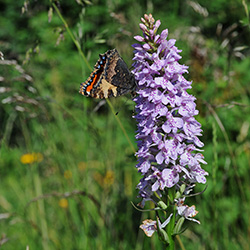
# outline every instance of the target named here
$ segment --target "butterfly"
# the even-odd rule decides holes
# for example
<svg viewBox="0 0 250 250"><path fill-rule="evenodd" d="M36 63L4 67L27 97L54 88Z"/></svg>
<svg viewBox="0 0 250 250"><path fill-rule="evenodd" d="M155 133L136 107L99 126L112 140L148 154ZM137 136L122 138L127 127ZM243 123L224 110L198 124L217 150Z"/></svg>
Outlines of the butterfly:
<svg viewBox="0 0 250 250"><path fill-rule="evenodd" d="M81 83L79 93L83 95L88 96L95 98L100 99L115 97L134 91L136 86L136 82L133 74L129 70L126 64L119 54L117 50L113 49L114 50L109 50L103 54L99 54L99 59L95 65L93 71L85 82Z"/></svg>

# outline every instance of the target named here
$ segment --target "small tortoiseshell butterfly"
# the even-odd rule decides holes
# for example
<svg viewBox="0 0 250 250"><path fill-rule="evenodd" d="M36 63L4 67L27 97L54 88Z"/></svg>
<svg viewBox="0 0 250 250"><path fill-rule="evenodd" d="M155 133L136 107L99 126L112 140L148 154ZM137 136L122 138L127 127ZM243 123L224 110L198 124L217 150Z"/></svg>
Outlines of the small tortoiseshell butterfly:
<svg viewBox="0 0 250 250"><path fill-rule="evenodd" d="M86 96L90 96L94 98L104 99L105 98L115 97L131 92L135 89L136 84L134 76L129 70L126 64L119 54L117 50L113 49L114 50L109 50L103 54L99 54L99 59L95 65L93 71L85 82L81 84L79 93Z"/></svg>

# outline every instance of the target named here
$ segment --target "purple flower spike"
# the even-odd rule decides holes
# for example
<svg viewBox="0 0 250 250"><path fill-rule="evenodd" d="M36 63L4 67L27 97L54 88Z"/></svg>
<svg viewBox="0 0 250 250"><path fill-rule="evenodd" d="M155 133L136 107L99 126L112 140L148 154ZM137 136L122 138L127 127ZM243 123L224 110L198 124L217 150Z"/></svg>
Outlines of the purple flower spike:
<svg viewBox="0 0 250 250"><path fill-rule="evenodd" d="M141 205L144 205L146 201L150 200L156 203L154 192L161 198L168 188L175 188L175 192L184 195L185 190L180 191L181 186L184 184L189 193L194 183L205 183L208 173L201 168L200 163L205 164L204 157L199 151L203 144L198 138L202 132L200 123L193 117L198 114L198 110L196 110L195 97L187 93L187 89L191 89L191 83L184 78L183 74L188 72L187 66L179 64L180 56L180 51L175 45L175 39L167 40L168 33L167 29L163 30L160 35L156 34L160 25L160 21L155 21L151 14L141 19L142 23L140 26L144 36L135 36L135 39L142 44L134 44L133 73L137 82L137 96L134 100L136 103L136 113L135 117L138 123L138 128L136 136L138 147L138 163L136 167L143 177L137 187L139 190L139 195L142 199ZM176 204L171 204L178 208L179 215L189 219L196 214L193 208L186 205L181 207Z"/></svg>

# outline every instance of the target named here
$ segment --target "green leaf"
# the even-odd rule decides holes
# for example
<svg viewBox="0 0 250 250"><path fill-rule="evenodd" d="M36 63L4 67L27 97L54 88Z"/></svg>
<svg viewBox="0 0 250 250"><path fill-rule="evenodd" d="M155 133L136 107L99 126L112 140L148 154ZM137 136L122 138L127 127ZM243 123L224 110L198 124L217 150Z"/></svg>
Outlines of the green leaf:
<svg viewBox="0 0 250 250"><path fill-rule="evenodd" d="M175 226L173 231L173 235L175 235L179 234L183 232L181 229L183 224L185 220L184 216L183 218L182 216L177 222Z"/></svg>

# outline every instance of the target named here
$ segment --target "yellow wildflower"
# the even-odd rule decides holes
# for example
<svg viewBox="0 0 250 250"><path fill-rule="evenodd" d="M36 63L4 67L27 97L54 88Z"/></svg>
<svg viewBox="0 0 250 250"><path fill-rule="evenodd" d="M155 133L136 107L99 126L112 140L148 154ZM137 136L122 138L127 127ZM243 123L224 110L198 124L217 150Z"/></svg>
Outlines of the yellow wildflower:
<svg viewBox="0 0 250 250"><path fill-rule="evenodd" d="M22 155L20 159L20 161L24 164L31 164L35 162L41 162L43 159L43 155L40 153L28 153L23 155Z"/></svg>
<svg viewBox="0 0 250 250"><path fill-rule="evenodd" d="M71 179L72 177L72 172L70 170L66 170L64 173L64 178L67 179Z"/></svg>
<svg viewBox="0 0 250 250"><path fill-rule="evenodd" d="M68 206L68 200L64 198L63 198L59 200L59 206L63 208L67 208Z"/></svg>
<svg viewBox="0 0 250 250"><path fill-rule="evenodd" d="M104 185L106 186L110 186L114 183L115 175L114 177L114 172L110 170L109 169L106 173L106 175L104 177Z"/></svg>
<svg viewBox="0 0 250 250"><path fill-rule="evenodd" d="M87 166L86 162L79 162L78 164L78 168L80 171L84 171L85 170Z"/></svg>
<svg viewBox="0 0 250 250"><path fill-rule="evenodd" d="M105 188L109 187L110 186L114 183L115 175L114 177L114 172L110 170L108 170L104 176L97 172L94 173L94 176L93 176L97 183L101 186Z"/></svg>

